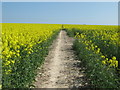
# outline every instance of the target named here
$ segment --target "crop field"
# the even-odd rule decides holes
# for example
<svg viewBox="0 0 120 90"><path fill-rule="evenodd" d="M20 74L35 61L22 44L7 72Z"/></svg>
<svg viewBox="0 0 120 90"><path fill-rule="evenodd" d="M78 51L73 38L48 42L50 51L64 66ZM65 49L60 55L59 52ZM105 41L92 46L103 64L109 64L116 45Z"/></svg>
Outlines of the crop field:
<svg viewBox="0 0 120 90"><path fill-rule="evenodd" d="M119 56L120 50L119 51L120 46L119 35L118 26L96 25L70 25L66 24L61 27L63 25L59 24L37 24L7 23L3 23L2 26L2 34L0 38L0 60L2 60L2 87L5 88L23 88L35 86L32 83L37 75L37 69L43 65L45 60L45 57L50 54L49 53L50 49L49 48L53 42L58 36L59 34L58 42L58 46L60 46L59 44L61 44L62 40L67 37L61 38L66 35L64 33L66 32L68 36L74 39L73 45L72 47L79 60L81 60L82 66L83 67L85 67L85 73L88 80L87 81L91 88L115 88L119 89L120 87L120 80L119 76L120 72L119 69L118 62L120 59L120 54ZM60 56L62 52L61 48L58 48L56 52L61 51L52 57L56 56L55 57L54 60L56 60L57 55ZM60 63L58 67L62 67L62 63ZM66 38L65 42L68 43ZM55 65L51 64L51 67ZM50 75L53 77L56 75ZM64 32L60 33L62 32L60 31L66 31ZM59 59L59 61L61 60L63 59ZM60 69L56 69L54 70L58 70Z"/></svg>
<svg viewBox="0 0 120 90"><path fill-rule="evenodd" d="M119 84L120 85L119 81L120 79L118 76L119 73L120 75L118 68L118 62L120 59L120 54L119 56L120 50L119 51L120 46L119 35L120 35L118 30L118 26L114 26L98 25L65 25L66 30L67 28L68 35L73 37L77 40L74 42L74 46L73 46L78 56L82 61L84 66L88 69L86 69L87 74L90 79L90 83L94 86L92 87L110 88L118 88Z"/></svg>
<svg viewBox="0 0 120 90"><path fill-rule="evenodd" d="M52 42L52 41L58 33L60 28L60 25L38 24L12 24L8 23L6 24L2 24L2 37L0 40L0 46L3 45L0 48L0 50L2 54L0 57L1 59L2 57L2 86L5 88L12 88L23 87L30 85L32 80L33 80L35 75L33 72L41 65L44 60L44 58L48 51L48 47Z"/></svg>

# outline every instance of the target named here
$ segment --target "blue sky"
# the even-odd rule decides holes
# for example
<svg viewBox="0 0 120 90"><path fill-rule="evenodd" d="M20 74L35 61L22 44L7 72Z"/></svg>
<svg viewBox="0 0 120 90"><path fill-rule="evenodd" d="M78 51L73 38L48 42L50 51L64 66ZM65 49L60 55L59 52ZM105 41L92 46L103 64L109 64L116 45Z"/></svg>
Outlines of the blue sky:
<svg viewBox="0 0 120 90"><path fill-rule="evenodd" d="M1 6L2 8L2 3L0 1L0 24L2 21L2 9Z"/></svg>
<svg viewBox="0 0 120 90"><path fill-rule="evenodd" d="M57 24L55 23L66 24L110 24L115 25L113 24L118 24L118 3L116 2L3 2L2 5L2 15L3 23L50 23Z"/></svg>

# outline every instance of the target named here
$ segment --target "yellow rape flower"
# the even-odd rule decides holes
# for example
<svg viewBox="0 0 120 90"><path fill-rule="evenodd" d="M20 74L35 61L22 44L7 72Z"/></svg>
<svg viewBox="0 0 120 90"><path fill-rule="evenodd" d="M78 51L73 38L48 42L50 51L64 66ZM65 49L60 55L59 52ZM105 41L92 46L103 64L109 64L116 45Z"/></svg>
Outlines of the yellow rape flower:
<svg viewBox="0 0 120 90"><path fill-rule="evenodd" d="M114 56L111 58L114 60L116 60L116 57Z"/></svg>
<svg viewBox="0 0 120 90"><path fill-rule="evenodd" d="M104 60L101 62L104 64L106 64L106 61Z"/></svg>
<svg viewBox="0 0 120 90"><path fill-rule="evenodd" d="M15 61L14 60L11 61L14 65Z"/></svg>
<svg viewBox="0 0 120 90"><path fill-rule="evenodd" d="M98 48L96 52L98 54L100 52L100 48Z"/></svg>
<svg viewBox="0 0 120 90"><path fill-rule="evenodd" d="M95 48L99 47L95 45Z"/></svg>
<svg viewBox="0 0 120 90"><path fill-rule="evenodd" d="M10 74L12 71L13 70L8 70L7 69L6 74Z"/></svg>
<svg viewBox="0 0 120 90"><path fill-rule="evenodd" d="M11 64L10 63L10 61L8 61L4 64L7 65Z"/></svg>
<svg viewBox="0 0 120 90"><path fill-rule="evenodd" d="M103 55L100 57L105 58L105 56Z"/></svg>

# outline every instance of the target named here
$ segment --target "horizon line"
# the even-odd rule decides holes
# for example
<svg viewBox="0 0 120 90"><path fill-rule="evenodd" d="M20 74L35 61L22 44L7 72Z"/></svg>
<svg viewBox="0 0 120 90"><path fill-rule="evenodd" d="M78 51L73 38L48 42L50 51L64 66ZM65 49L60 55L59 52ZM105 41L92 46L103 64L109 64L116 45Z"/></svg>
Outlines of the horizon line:
<svg viewBox="0 0 120 90"><path fill-rule="evenodd" d="M37 22L39 23L35 22L0 22L3 23L17 23L30 24L68 24L81 25L119 25L117 24L95 24L83 23L41 23Z"/></svg>

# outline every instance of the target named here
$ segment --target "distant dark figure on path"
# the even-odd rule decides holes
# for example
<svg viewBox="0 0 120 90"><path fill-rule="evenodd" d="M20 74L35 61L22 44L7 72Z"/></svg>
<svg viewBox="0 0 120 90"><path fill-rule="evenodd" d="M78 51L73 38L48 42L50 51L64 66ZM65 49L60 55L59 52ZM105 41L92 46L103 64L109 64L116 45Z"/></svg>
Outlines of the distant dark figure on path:
<svg viewBox="0 0 120 90"><path fill-rule="evenodd" d="M64 29L63 23L62 25L62 29Z"/></svg>

